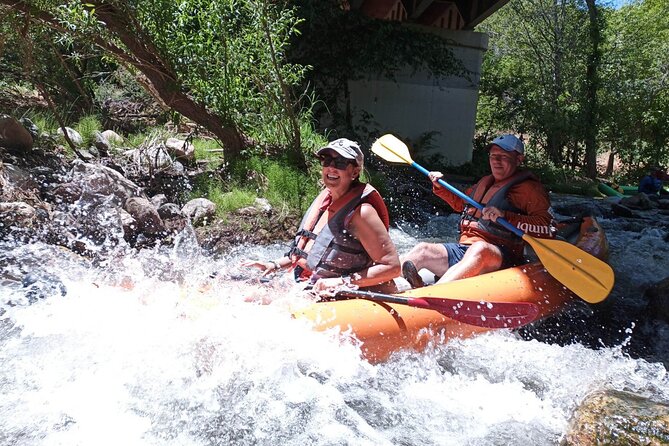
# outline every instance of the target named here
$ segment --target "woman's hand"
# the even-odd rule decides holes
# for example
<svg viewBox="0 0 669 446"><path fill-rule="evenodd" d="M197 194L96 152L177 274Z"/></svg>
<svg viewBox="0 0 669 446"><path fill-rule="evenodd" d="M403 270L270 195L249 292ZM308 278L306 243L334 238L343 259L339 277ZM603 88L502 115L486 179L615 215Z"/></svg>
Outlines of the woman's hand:
<svg viewBox="0 0 669 446"><path fill-rule="evenodd" d="M241 265L245 267L252 267L260 269L263 277L273 273L279 270L278 263L271 261L267 262L253 261L244 261Z"/></svg>
<svg viewBox="0 0 669 446"><path fill-rule="evenodd" d="M333 278L324 278L318 279L312 287L311 291L321 297L331 298L336 296L339 291L346 289L346 290L357 289L358 287L354 285L350 286L345 282L343 278L339 277Z"/></svg>

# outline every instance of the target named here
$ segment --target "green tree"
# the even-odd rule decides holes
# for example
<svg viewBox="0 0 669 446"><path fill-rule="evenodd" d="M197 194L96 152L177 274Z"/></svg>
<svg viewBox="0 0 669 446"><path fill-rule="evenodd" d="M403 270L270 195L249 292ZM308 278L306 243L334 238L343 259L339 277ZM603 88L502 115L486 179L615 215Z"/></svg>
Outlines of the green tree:
<svg viewBox="0 0 669 446"><path fill-rule="evenodd" d="M292 147L294 160L303 158L300 149L298 115L290 90L301 82L305 68L285 62L285 48L296 31L299 20L288 2L264 0L139 0L131 2L111 0L72 1L68 2L20 0L0 0L0 13L10 13L28 27L39 31L23 34L35 42L42 29L50 32L41 34L56 41L91 42L122 64L143 75L151 91L172 109L202 125L216 135L224 146L226 158L232 158L252 142L248 137L257 128L270 124L284 130L270 134L278 141Z"/></svg>
<svg viewBox="0 0 669 446"><path fill-rule="evenodd" d="M512 130L530 135L532 143L541 149L555 166L582 166L581 151L578 144L583 133L583 80L585 75L587 19L586 12L571 0L515 0L483 23L480 30L490 34L490 47L484 58L478 124L480 128L502 131Z"/></svg>
<svg viewBox="0 0 669 446"><path fill-rule="evenodd" d="M603 137L613 153L622 159L626 166L632 173L648 164L666 164L669 160L669 74L669 3L664 0L645 0L628 4L617 10L611 12L607 20L609 24L605 37L606 50L604 54L602 79L603 85L601 95L603 124L601 129Z"/></svg>

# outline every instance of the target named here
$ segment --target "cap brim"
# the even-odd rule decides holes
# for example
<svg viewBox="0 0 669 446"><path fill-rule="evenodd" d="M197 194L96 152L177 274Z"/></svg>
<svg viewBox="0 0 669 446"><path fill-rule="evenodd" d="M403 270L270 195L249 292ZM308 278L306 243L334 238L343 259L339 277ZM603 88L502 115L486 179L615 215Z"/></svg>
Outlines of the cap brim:
<svg viewBox="0 0 669 446"><path fill-rule="evenodd" d="M345 152L342 148L325 146L321 148L316 152L316 156L321 156L325 151L330 150L331 150L339 154L341 157L352 160L356 160L356 156L352 156L351 154Z"/></svg>

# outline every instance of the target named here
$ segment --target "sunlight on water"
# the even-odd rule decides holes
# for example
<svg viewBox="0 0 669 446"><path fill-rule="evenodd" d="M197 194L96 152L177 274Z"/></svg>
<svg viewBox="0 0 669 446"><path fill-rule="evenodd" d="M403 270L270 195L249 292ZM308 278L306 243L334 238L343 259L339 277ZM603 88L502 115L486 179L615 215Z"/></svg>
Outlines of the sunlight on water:
<svg viewBox="0 0 669 446"><path fill-rule="evenodd" d="M599 388L626 389L669 402L669 379L664 365L628 358L618 347L593 350L578 344L563 347L523 339L506 329L430 347L425 353L397 352L388 362L374 366L360 358L360 346L344 333L316 333L303 321L292 319L288 308L307 303L288 278L276 278L267 286L256 283L254 273L238 266L242 259L279 257L287 248L281 245L240 247L224 258L210 259L192 244L192 235L184 234L175 248L161 247L136 253L119 249L116 259L100 266L59 249L41 245L5 246L0 326L0 444L25 445L393 445L556 445L566 429L571 413L588 393ZM651 282L667 264L666 256L647 269L635 267L633 257L646 253L667 235L662 231L642 231L640 235L616 231L616 221L604 222L613 235L614 268L625 283L622 293L632 293L636 282ZM31 271L56 282L35 282L36 302L28 304L21 278ZM455 237L451 216L428 229L428 237ZM418 232L392 230L401 253L418 242ZM280 298L270 306L244 302L245 298L264 294Z"/></svg>

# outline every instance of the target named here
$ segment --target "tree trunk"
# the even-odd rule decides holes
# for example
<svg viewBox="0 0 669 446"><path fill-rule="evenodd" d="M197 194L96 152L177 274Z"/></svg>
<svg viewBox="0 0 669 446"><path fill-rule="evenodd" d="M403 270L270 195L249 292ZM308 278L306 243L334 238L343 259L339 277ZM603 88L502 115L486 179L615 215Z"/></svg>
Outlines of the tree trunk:
<svg viewBox="0 0 669 446"><path fill-rule="evenodd" d="M125 49L117 47L112 43L99 38L93 38L93 43L110 53L121 61L130 65L145 75L159 96L167 106L202 126L214 134L220 141L224 148L224 156L228 161L237 156L243 147L251 143L238 130L233 122L224 122L221 117L212 113L203 105L196 102L185 93L175 73L146 36L134 26L134 19L127 13L106 1L93 0L87 4L94 7L96 17L105 24L109 32L114 35L125 45ZM59 20L46 11L37 8L31 3L20 0L0 0L0 3L24 14L31 20L39 22L66 34L72 34L71 30L64 29Z"/></svg>
<svg viewBox="0 0 669 446"><path fill-rule="evenodd" d="M597 94L599 87L599 77L598 72L601 59L601 51L600 47L601 37L601 31L598 10L596 4L596 0L586 0L589 17L589 23L590 53L587 60L586 77L585 134L585 159L586 173L589 178L594 179L597 177L597 168L596 164L597 150L597 142L596 138L599 125L598 122L598 111Z"/></svg>

